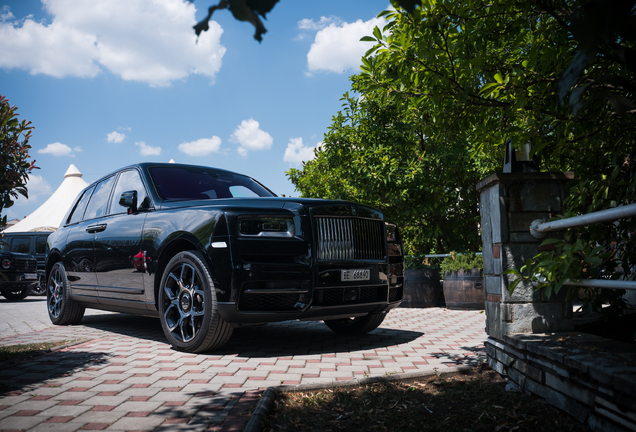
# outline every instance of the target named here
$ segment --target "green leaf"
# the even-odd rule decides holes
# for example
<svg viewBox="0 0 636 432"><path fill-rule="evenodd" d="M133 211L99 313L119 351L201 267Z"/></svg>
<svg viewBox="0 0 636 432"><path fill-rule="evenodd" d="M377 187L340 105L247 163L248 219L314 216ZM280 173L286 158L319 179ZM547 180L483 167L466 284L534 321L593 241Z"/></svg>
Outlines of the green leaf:
<svg viewBox="0 0 636 432"><path fill-rule="evenodd" d="M545 246L562 242L562 240L554 238L550 238L545 240L541 243L541 246Z"/></svg>
<svg viewBox="0 0 636 432"><path fill-rule="evenodd" d="M375 25L373 32L373 34L378 42L382 41L382 35L380 29L376 26Z"/></svg>

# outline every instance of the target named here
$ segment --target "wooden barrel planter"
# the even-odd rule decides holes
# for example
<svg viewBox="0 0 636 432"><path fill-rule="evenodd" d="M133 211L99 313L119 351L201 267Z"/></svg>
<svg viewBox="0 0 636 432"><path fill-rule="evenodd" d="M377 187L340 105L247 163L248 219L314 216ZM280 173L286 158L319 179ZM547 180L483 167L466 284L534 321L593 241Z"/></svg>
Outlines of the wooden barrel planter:
<svg viewBox="0 0 636 432"><path fill-rule="evenodd" d="M404 287L403 300L400 307L409 308L420 308L437 307L439 302L442 291L440 283L439 271L435 269L422 269L418 270L404 270Z"/></svg>
<svg viewBox="0 0 636 432"><path fill-rule="evenodd" d="M481 310L485 309L485 293L482 281L482 271L479 269L472 269L468 270L460 270L456 272L445 272L443 288L446 305L446 308L456 310Z"/></svg>

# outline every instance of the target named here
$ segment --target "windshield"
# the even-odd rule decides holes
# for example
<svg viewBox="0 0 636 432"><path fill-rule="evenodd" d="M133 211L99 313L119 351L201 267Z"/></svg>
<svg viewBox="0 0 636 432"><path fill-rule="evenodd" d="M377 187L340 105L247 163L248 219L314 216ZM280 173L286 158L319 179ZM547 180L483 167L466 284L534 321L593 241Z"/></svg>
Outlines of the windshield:
<svg viewBox="0 0 636 432"><path fill-rule="evenodd" d="M169 200L180 200L203 199L259 197L272 197L276 196L257 182L246 176L200 167L152 167L150 172L157 189L162 198Z"/></svg>

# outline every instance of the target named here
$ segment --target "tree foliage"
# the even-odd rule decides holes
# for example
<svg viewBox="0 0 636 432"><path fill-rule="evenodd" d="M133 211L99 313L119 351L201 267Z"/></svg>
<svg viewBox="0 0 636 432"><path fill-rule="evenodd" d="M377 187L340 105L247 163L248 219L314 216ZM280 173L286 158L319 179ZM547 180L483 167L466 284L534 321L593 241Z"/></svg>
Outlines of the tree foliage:
<svg viewBox="0 0 636 432"><path fill-rule="evenodd" d="M254 26L255 30L254 38L261 43L262 35L267 32L260 17L266 18L266 14L270 12L279 0L220 0L218 4L209 7L207 16L193 27L197 36L203 31L209 30L209 21L216 10L225 9L229 9L236 20L249 22ZM413 10L418 2L418 0L397 0L400 6L408 11ZM188 0L192 2L195 0Z"/></svg>
<svg viewBox="0 0 636 432"><path fill-rule="evenodd" d="M636 90L636 21L634 0L585 1L581 0L422 0L421 6L408 13L395 4L396 10L382 12L389 25L362 39L373 44L363 59L362 73L356 81L357 89L366 99L370 93L377 104L398 107L402 117L429 143L450 147L461 145L472 158L466 169L487 172L497 166L503 155L503 144L510 138L517 147L530 141L544 171L574 170L575 175L566 204L570 214L580 214L634 202L636 186L636 127L634 101ZM540 253L523 268L526 279L540 278L541 289L559 292L566 278L620 277L633 274L636 257L635 221L623 220L617 223L600 224L569 230L562 239L547 245L555 249ZM386 142L386 152L399 159L401 147ZM405 187L404 196L422 197ZM607 298L613 302L621 292L612 292ZM353 183L353 191L360 194L361 185ZM343 169L356 170L358 165L343 165ZM341 178L337 173L329 181L336 182ZM600 304L597 295L589 304ZM316 161L326 158L320 151Z"/></svg>
<svg viewBox="0 0 636 432"><path fill-rule="evenodd" d="M30 122L23 119L22 123L18 120L17 107L9 105L9 100L0 94L0 216L3 209L12 206L14 201L20 195L28 198L26 184L29 174L35 167L35 161L29 162L30 157L28 151L31 147L28 143L33 128ZM0 226L6 226L7 215L0 217Z"/></svg>
<svg viewBox="0 0 636 432"><path fill-rule="evenodd" d="M286 174L303 196L351 200L368 204L382 210L386 218L400 226L411 253L454 250L478 250L480 246L478 227L478 195L473 185L485 174L475 159L471 158L465 143L460 140L437 141L429 139L423 134L421 116L403 105L402 101L382 98L374 89L370 91L362 84L360 76L353 76L352 89L357 95L344 94L343 109L335 115L314 160L306 162L301 170L291 168Z"/></svg>

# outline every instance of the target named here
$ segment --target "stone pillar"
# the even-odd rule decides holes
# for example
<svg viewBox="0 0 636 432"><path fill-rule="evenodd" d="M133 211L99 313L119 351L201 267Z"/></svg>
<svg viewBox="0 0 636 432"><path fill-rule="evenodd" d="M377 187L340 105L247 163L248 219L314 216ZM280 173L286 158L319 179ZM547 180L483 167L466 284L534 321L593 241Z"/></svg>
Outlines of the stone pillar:
<svg viewBox="0 0 636 432"><path fill-rule="evenodd" d="M528 228L534 219L545 219L564 212L564 202L567 192L567 182L573 178L573 172L558 173L498 173L490 176L477 184L477 189L480 193L480 205L484 268L484 280L486 296L486 331L490 337L502 341L505 334L524 333L540 333L571 330L572 305L564 300L564 294L547 299L529 283L519 283L513 295L509 295L508 286L514 275L501 275L503 271L514 268L520 269L528 259L537 255L541 241L531 236Z"/></svg>

